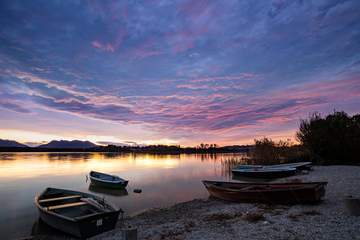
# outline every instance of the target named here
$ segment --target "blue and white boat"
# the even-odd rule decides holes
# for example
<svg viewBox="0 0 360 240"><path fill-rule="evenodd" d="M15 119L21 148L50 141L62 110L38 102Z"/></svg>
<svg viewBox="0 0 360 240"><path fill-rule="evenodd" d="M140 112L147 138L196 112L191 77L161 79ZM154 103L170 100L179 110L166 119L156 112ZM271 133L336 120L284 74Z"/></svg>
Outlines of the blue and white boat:
<svg viewBox="0 0 360 240"><path fill-rule="evenodd" d="M296 168L296 170L310 170L312 167L312 162L299 162L295 163L286 163L282 164L266 165L239 165L234 168L235 169L269 169L292 168Z"/></svg>
<svg viewBox="0 0 360 240"><path fill-rule="evenodd" d="M103 173L94 171L91 171L89 175L91 182L91 183L100 187L111 188L119 188L121 189L126 188L127 184L128 184L128 180L125 180L117 176Z"/></svg>
<svg viewBox="0 0 360 240"><path fill-rule="evenodd" d="M235 168L232 169L232 173L237 176L251 178L272 179L286 177L294 175L296 173L297 169L292 167L284 167L278 168L272 167L274 168L260 167L240 167L242 166Z"/></svg>

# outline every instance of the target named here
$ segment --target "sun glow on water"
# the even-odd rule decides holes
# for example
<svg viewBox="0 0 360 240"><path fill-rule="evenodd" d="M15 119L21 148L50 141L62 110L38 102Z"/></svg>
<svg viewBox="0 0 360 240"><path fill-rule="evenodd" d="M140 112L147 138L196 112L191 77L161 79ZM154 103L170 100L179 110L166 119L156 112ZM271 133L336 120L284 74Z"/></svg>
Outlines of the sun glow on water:
<svg viewBox="0 0 360 240"><path fill-rule="evenodd" d="M146 169L157 168L174 168L180 164L180 158L174 158L169 156L141 155L128 154L116 155L107 155L100 153L82 153L78 155L77 153L47 153L49 154L37 153L26 154L19 153L13 154L8 153L6 158L7 160L0 161L0 179L21 178L25 178L50 175L55 176L61 176L77 174L86 174L92 170L107 172L112 173L125 172L131 169L138 168Z"/></svg>

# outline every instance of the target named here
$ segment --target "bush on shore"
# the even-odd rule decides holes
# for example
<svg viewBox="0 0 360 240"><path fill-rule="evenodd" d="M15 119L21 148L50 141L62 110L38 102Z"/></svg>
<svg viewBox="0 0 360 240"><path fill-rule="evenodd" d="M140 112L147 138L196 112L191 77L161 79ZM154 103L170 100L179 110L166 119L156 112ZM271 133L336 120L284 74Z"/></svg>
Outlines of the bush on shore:
<svg viewBox="0 0 360 240"><path fill-rule="evenodd" d="M308 119L301 120L299 129L296 135L297 138L307 152L308 151L313 162L321 164L360 164L360 159L359 155L360 151L360 114L350 116L346 113L342 111L337 113L336 111L332 114L330 114L323 118L320 114L316 113L312 114Z"/></svg>
<svg viewBox="0 0 360 240"><path fill-rule="evenodd" d="M289 140L276 142L269 138L255 139L255 143L254 147L250 153L250 157L253 163L260 164L273 164L286 162L307 161L311 161L317 164L360 164L360 114L350 116L344 112L335 112L324 117L317 113L312 114L308 119L304 119L300 121L299 129L295 135L300 144L295 145Z"/></svg>

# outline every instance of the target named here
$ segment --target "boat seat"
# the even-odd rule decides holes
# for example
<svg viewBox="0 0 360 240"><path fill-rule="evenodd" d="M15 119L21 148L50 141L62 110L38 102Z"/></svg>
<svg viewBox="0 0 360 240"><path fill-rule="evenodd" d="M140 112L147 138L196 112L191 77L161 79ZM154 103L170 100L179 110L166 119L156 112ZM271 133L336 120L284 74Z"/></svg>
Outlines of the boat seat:
<svg viewBox="0 0 360 240"><path fill-rule="evenodd" d="M82 196L80 195L70 195L68 196L53 198L39 200L39 203L51 202L52 201L64 200L76 198L80 198Z"/></svg>
<svg viewBox="0 0 360 240"><path fill-rule="evenodd" d="M89 204L86 202L80 201L82 202L78 202L72 203L64 204L52 206L47 207L47 210L52 210L65 208L79 206Z"/></svg>

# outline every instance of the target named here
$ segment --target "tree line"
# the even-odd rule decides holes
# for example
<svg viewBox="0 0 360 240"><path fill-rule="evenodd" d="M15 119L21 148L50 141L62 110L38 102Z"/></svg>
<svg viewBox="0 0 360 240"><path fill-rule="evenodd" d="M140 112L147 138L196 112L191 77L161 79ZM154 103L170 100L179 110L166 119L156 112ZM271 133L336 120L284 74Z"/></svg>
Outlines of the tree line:
<svg viewBox="0 0 360 240"><path fill-rule="evenodd" d="M306 161L311 161L318 164L360 164L360 160L359 156L360 150L360 115L358 114L351 116L342 111L336 111L324 117L317 113L311 114L308 119L304 119L300 120L299 130L296 133L296 138L300 144L294 144L289 140L276 142L269 138L255 139L254 147L250 152L252 161L258 163L269 164L285 162Z"/></svg>

